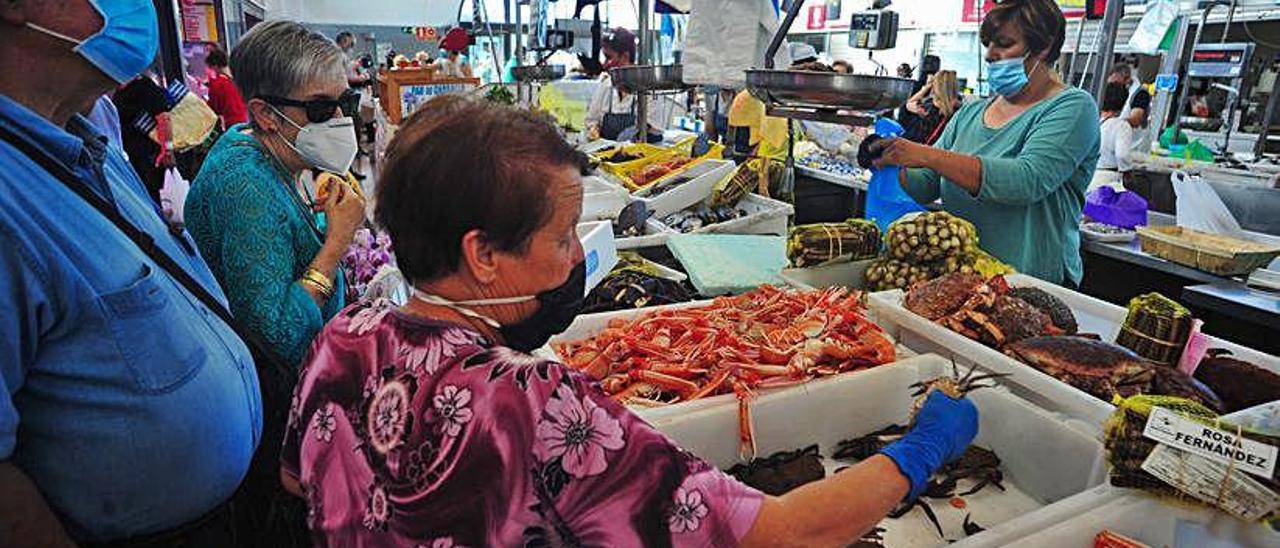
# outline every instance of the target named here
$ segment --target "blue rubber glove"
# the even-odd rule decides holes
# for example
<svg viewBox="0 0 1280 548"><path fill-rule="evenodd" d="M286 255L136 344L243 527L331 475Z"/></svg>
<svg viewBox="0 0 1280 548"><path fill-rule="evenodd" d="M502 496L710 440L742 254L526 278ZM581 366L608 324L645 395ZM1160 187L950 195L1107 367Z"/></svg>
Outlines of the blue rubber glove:
<svg viewBox="0 0 1280 548"><path fill-rule="evenodd" d="M915 424L903 438L885 447L879 452L890 458L910 481L911 487L907 500L913 500L926 489L929 478L946 463L961 457L978 432L978 411L968 398L954 399L937 390L929 394L915 418Z"/></svg>

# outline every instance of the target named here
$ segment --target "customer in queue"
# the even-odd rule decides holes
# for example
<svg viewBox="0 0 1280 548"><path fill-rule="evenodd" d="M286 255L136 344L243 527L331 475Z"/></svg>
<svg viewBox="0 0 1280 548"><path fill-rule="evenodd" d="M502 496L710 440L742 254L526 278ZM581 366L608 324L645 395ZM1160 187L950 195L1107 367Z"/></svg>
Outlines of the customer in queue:
<svg viewBox="0 0 1280 548"><path fill-rule="evenodd" d="M901 139L870 140L863 145L876 164L909 167L901 172L904 187L917 201L927 204L941 198L944 210L975 223L984 249L1020 271L1053 283L1076 285L1084 272L1079 251L1079 220L1087 187L1097 163L1100 142L1097 105L1085 91L1065 85L1051 67L1059 57L1064 40L1065 18L1054 0L1014 0L997 4L984 18L979 35L986 46L990 85L996 96L964 105L955 115L933 147Z"/></svg>
<svg viewBox="0 0 1280 548"><path fill-rule="evenodd" d="M764 496L686 452L602 392L595 380L560 364L527 354L567 327L581 308L585 277L583 250L575 231L581 207L583 156L562 140L552 124L531 112L466 100L437 107L435 99L403 124L390 146L379 182L377 220L392 235L400 268L412 283L414 299L401 308L384 301L353 306L337 316L318 337L300 380L283 456L284 483L308 501L317 546L389 545L408 546L652 545L707 546L848 545L874 526L900 501L921 494L931 473L962 453L977 431L977 411L969 401L931 393L904 439L841 473L778 497Z"/></svg>
<svg viewBox="0 0 1280 548"><path fill-rule="evenodd" d="M349 113L355 108L339 49L329 39L291 21L273 21L255 26L233 50L231 64L237 83L247 100L252 124L231 127L216 143L190 190L185 211L187 225L230 299L232 310L288 363L298 365L319 328L344 306L345 286L338 265L364 220L364 203L351 187L338 183L322 202L300 181L304 171L346 174L357 149Z"/></svg>
<svg viewBox="0 0 1280 548"><path fill-rule="evenodd" d="M234 331L199 301L194 291L207 293L225 307L221 291L186 233L167 227L119 147L106 145L106 137L80 115L104 94L141 73L154 59L159 43L156 12L150 0L93 0L70 2L10 0L0 4L0 118L0 356L0 545L8 548L89 545L152 546L233 546L234 538L229 500L245 475L260 435L259 391L252 356ZM143 233L174 263L172 272L125 235L127 225ZM190 290L180 280L184 274L195 281Z"/></svg>

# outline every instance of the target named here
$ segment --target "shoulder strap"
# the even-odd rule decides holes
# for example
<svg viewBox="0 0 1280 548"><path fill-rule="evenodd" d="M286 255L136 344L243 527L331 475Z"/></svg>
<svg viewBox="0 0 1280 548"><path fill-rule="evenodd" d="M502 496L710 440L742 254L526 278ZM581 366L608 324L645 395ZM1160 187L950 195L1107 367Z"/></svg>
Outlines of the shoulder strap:
<svg viewBox="0 0 1280 548"><path fill-rule="evenodd" d="M118 210L101 196L94 192L68 167L33 145L18 137L7 128L0 124L0 138L27 156L60 181L112 223L155 263L214 313L241 338L260 359L265 359L271 363L258 365L277 367L285 366L284 361L257 335L241 326L226 307L155 243L151 235L133 225Z"/></svg>

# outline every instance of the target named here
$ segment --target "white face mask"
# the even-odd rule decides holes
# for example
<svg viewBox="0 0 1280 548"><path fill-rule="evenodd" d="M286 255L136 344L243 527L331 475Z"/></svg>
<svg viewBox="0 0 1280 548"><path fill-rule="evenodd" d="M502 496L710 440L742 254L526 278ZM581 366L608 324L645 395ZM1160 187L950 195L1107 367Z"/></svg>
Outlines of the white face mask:
<svg viewBox="0 0 1280 548"><path fill-rule="evenodd" d="M272 105L271 109L299 130L294 143L284 141L309 164L314 168L342 175L347 174L358 152L358 144L354 131L354 120L350 117L335 117L323 123L309 123L305 126L299 126Z"/></svg>

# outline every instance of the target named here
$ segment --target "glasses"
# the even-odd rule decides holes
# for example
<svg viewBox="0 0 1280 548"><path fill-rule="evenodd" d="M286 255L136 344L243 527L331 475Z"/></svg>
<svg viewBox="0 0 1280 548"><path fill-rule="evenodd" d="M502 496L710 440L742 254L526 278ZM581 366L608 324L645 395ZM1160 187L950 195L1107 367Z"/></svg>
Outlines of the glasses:
<svg viewBox="0 0 1280 548"><path fill-rule="evenodd" d="M337 100L324 98L302 101L276 96L260 96L261 99L273 105L295 107L304 109L309 123L323 123L333 118L336 112L340 109L344 115L354 117L358 111L361 97L359 92L353 89L346 89L342 93Z"/></svg>

